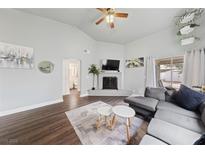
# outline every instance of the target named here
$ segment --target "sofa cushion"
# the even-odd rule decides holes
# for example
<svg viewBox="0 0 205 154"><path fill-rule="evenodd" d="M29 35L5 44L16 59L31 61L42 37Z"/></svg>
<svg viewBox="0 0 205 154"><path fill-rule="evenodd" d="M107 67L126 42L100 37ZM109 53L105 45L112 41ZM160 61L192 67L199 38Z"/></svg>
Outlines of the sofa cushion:
<svg viewBox="0 0 205 154"><path fill-rule="evenodd" d="M145 90L145 97L155 98L154 99L165 101L163 100L165 100L165 95L166 89L164 88L155 88L147 87Z"/></svg>
<svg viewBox="0 0 205 154"><path fill-rule="evenodd" d="M176 125L190 130L198 133L203 134L205 132L205 128L202 121L199 119L192 118L181 114L178 114L174 112L166 110L159 109L159 111L158 109L155 115L155 118L171 123Z"/></svg>
<svg viewBox="0 0 205 154"><path fill-rule="evenodd" d="M202 103L205 101L205 95L201 93L196 91L189 88L184 85L181 85L179 90L180 91L176 92L175 97L176 103L180 106L188 110L195 111L196 111L201 104Z"/></svg>
<svg viewBox="0 0 205 154"><path fill-rule="evenodd" d="M194 118L201 119L200 115L198 113L184 109L185 108L180 107L177 105L173 103L166 102L160 101L157 106L157 109L161 109L170 111L180 114Z"/></svg>
<svg viewBox="0 0 205 154"><path fill-rule="evenodd" d="M152 98L140 96L136 96L138 97L127 97L125 100L125 102L127 102L132 106L140 107L141 108L151 111L155 111L156 109L157 103L158 105L158 100Z"/></svg>
<svg viewBox="0 0 205 154"><path fill-rule="evenodd" d="M202 113L205 107L205 102L204 102L199 106L199 110L202 115Z"/></svg>
<svg viewBox="0 0 205 154"><path fill-rule="evenodd" d="M205 127L205 109L204 107L202 114L201 115L201 119Z"/></svg>
<svg viewBox="0 0 205 154"><path fill-rule="evenodd" d="M150 123L148 127L148 134L149 134L169 144L178 145L190 145L194 144L196 140L198 140L201 136L201 134L191 131L182 127L180 127L170 123L157 119L153 118Z"/></svg>
<svg viewBox="0 0 205 154"><path fill-rule="evenodd" d="M205 134L204 134L193 144L196 145L205 145Z"/></svg>
<svg viewBox="0 0 205 154"><path fill-rule="evenodd" d="M140 143L140 145L166 145L168 144L156 138L149 135L145 135L142 139Z"/></svg>

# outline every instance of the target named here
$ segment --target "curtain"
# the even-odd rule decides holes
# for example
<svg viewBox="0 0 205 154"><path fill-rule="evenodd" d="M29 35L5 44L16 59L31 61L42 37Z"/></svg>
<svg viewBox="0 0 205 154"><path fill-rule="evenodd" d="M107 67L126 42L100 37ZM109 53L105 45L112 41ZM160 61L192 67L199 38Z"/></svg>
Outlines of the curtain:
<svg viewBox="0 0 205 154"><path fill-rule="evenodd" d="M195 86L200 86L205 85L205 50L203 47L203 49L188 51L185 54L184 60L183 75L183 83L188 86L190 87Z"/></svg>
<svg viewBox="0 0 205 154"><path fill-rule="evenodd" d="M155 62L155 58L148 56L150 57L146 57L145 68L145 86L148 87L156 87L156 75Z"/></svg>

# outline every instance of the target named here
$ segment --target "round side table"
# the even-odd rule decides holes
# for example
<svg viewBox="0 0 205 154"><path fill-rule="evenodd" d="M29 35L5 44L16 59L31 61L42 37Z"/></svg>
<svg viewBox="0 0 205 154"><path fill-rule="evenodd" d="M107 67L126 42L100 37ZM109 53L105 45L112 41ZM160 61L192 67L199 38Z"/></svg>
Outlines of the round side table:
<svg viewBox="0 0 205 154"><path fill-rule="evenodd" d="M116 116L118 116L126 119L126 128L127 140L129 143L130 139L130 134L129 129L131 125L131 118L135 116L135 111L131 108L127 106L119 105L115 106L112 109L112 111L114 114L112 121L112 126L113 124L112 128L115 125L116 121Z"/></svg>
<svg viewBox="0 0 205 154"><path fill-rule="evenodd" d="M100 128L100 127L103 123L107 126L105 127L110 127L111 126L110 121L109 119L108 119L112 112L112 107L107 106L105 107L101 107L97 109L97 114L98 112L99 116L96 122L96 127L97 129Z"/></svg>

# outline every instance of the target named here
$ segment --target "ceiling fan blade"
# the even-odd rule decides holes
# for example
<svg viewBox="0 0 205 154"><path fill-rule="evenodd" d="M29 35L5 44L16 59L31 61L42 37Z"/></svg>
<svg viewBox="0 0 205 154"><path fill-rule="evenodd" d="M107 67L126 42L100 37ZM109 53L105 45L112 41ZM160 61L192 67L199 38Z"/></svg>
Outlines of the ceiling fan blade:
<svg viewBox="0 0 205 154"><path fill-rule="evenodd" d="M128 17L128 13L115 13L114 15L115 17L126 18Z"/></svg>
<svg viewBox="0 0 205 154"><path fill-rule="evenodd" d="M107 9L105 8L98 8L96 9L105 14L107 14Z"/></svg>
<svg viewBox="0 0 205 154"><path fill-rule="evenodd" d="M99 19L96 23L96 25L100 24L104 19L105 21L105 17L103 17Z"/></svg>
<svg viewBox="0 0 205 154"><path fill-rule="evenodd" d="M111 29L114 28L114 23L112 22L111 21L110 26Z"/></svg>

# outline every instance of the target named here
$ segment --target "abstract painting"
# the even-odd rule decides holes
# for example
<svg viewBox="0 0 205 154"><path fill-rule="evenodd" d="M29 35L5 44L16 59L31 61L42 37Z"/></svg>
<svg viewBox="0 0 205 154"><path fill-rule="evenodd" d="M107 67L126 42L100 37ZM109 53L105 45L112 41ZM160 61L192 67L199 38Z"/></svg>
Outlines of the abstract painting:
<svg viewBox="0 0 205 154"><path fill-rule="evenodd" d="M34 66L34 61L33 63L34 57L34 53L33 48L32 48L21 46L5 43L0 42L0 68L15 68L28 69L32 69Z"/></svg>
<svg viewBox="0 0 205 154"><path fill-rule="evenodd" d="M144 65L144 57L139 57L141 58L136 58L128 60L126 60L126 67L128 68L132 68L143 67Z"/></svg>

